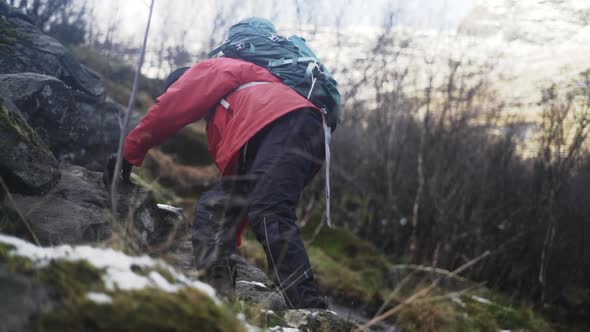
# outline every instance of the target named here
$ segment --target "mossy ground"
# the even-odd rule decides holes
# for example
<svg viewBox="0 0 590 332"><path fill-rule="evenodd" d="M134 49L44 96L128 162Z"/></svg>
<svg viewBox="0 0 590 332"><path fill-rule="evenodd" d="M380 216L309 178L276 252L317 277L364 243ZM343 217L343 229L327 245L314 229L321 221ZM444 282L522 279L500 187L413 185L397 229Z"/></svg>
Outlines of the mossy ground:
<svg viewBox="0 0 590 332"><path fill-rule="evenodd" d="M175 293L168 293L158 289L146 289L134 291L107 290L102 279L103 272L85 261L53 261L41 268L34 266L28 259L11 255L12 246L0 244L0 260L10 271L35 277L50 289L51 296L58 305L39 314L35 321L38 331L56 332L69 331L216 331L244 331L243 326L227 308L217 305L205 294L195 289L186 288ZM86 298L89 292L103 293L111 298L111 303L101 304Z"/></svg>
<svg viewBox="0 0 590 332"><path fill-rule="evenodd" d="M374 247L345 229L332 229L324 228L307 248L317 281L322 291L336 301L349 307L360 309L371 315L379 308L392 292L392 285L388 284L386 276L393 264ZM482 289L474 290L460 296L458 303L445 296L451 292L441 288L436 288L427 297L413 304L406 306L391 320L404 331L426 332L435 331L496 331L500 329L520 331L543 332L552 330L548 323L537 313L527 306L513 305L509 299L490 290ZM258 266L265 267L267 262L264 253L251 232L247 232L240 252ZM395 306L426 285L423 283L401 288L388 307ZM316 225L312 223L303 229L304 238L308 240L312 237ZM491 303L482 303L472 299L472 295L489 299Z"/></svg>
<svg viewBox="0 0 590 332"><path fill-rule="evenodd" d="M509 303L503 303L493 299L488 303L483 303L475 300L470 296L475 293L482 295L480 291L460 296L455 301L450 299L417 301L402 308L397 318L397 323L404 331L417 332L451 331L466 332L472 331L493 332L500 330L542 332L553 331L548 323L530 308L525 306L513 306ZM492 294L488 291L484 291L488 295Z"/></svg>

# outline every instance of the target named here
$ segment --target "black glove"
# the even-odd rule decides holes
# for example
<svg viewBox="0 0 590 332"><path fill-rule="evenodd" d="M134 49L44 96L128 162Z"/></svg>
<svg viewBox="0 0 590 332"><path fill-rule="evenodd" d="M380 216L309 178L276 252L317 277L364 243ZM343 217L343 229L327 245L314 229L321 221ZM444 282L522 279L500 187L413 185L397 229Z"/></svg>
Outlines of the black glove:
<svg viewBox="0 0 590 332"><path fill-rule="evenodd" d="M117 173L119 173L123 182L130 183L130 176L133 165L130 162L123 158L122 161L122 166L120 172L115 172L116 161L117 159L117 154L112 154L109 158L106 164L103 174L103 183L108 187L112 184L113 176Z"/></svg>

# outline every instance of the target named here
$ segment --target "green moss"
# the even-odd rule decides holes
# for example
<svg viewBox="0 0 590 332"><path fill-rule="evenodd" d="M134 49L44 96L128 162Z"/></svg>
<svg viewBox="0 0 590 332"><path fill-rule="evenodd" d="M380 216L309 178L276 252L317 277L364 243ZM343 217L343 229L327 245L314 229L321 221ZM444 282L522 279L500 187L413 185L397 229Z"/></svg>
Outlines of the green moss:
<svg viewBox="0 0 590 332"><path fill-rule="evenodd" d="M480 319L485 318L494 320L499 328L506 330L519 330L540 332L547 331L552 331L551 327L538 315L530 307L514 307L509 304L501 304L493 301L489 303L483 303L476 301L470 297L466 297L462 300L467 304L466 310L469 315L476 319Z"/></svg>
<svg viewBox="0 0 590 332"><path fill-rule="evenodd" d="M9 244L0 243L0 263L4 264L8 271L17 272L22 272L29 273L33 270L33 266L32 261L26 258L21 257L10 254L15 248Z"/></svg>
<svg viewBox="0 0 590 332"><path fill-rule="evenodd" d="M47 150L48 149L42 140L37 134L26 122L26 121L19 116L11 113L0 101L0 130L9 130L15 132L21 140L25 142L29 145L35 147L39 149Z"/></svg>
<svg viewBox="0 0 590 332"><path fill-rule="evenodd" d="M403 307L398 316L397 324L404 331L426 332L435 331L447 331L468 332L472 331L493 332L500 330L507 330L537 332L552 331L549 325L529 308L523 307L516 308L492 302L488 304L473 300L469 294L460 298L463 304L455 303L448 299L444 299L436 301L419 301ZM440 289L439 292L445 293Z"/></svg>
<svg viewBox="0 0 590 332"><path fill-rule="evenodd" d="M311 246L308 251L317 281L321 291L330 295L340 302L352 305L367 305L373 301L372 298L376 295L381 298L380 294L376 294L374 289L367 287L367 283L364 282L361 271L353 270L346 266L336 261L319 249Z"/></svg>
<svg viewBox="0 0 590 332"><path fill-rule="evenodd" d="M50 288L50 293L57 305L39 314L35 323L38 331L52 332L57 331L197 331L244 331L243 327L232 312L226 308L215 304L208 296L198 290L189 288L173 293L168 293L158 289L147 289L136 291L108 291L104 285L102 278L103 272L85 261L71 261L59 260L53 261L43 268L34 267L30 260L9 254L13 246L0 243L0 260L10 271L29 275L37 278ZM87 299L88 292L99 292L108 295L113 301L108 304L100 304ZM155 269L172 282L172 276L163 269Z"/></svg>
<svg viewBox="0 0 590 332"><path fill-rule="evenodd" d="M86 261L72 261L58 260L52 262L46 267L38 271L38 277L46 284L51 285L56 292L57 297L65 299L75 298L90 291L104 291L104 287L102 279L103 272L96 268Z"/></svg>
<svg viewBox="0 0 590 332"><path fill-rule="evenodd" d="M413 332L433 332L458 330L454 309L451 303L446 302L426 303L417 303L405 306L400 312L397 322L398 326L404 331Z"/></svg>
<svg viewBox="0 0 590 332"><path fill-rule="evenodd" d="M95 303L84 298L69 302L65 302L63 307L57 310L43 314L38 321L38 330L47 332L60 331L189 331L243 331L243 327L230 312L214 304L210 298L198 291L190 289L182 290L176 293L168 293L158 290L147 289L139 291L109 293L113 303L105 305Z"/></svg>
<svg viewBox="0 0 590 332"><path fill-rule="evenodd" d="M338 262L342 263L351 268L359 270L372 269L378 269L386 274L391 269L392 263L376 248L368 242L360 238L352 232L343 228L332 228L324 227L317 236L312 245L323 250L327 254ZM305 239L311 239L313 233L319 221L319 217L317 221L307 224L302 230Z"/></svg>

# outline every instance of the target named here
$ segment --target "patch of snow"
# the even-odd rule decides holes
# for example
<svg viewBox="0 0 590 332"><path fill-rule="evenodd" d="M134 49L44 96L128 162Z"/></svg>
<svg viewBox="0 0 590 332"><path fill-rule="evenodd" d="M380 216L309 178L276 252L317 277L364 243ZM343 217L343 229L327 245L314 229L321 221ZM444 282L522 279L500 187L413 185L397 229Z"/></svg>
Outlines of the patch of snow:
<svg viewBox="0 0 590 332"><path fill-rule="evenodd" d="M183 213L183 209L169 205L163 204L157 204L157 205L159 209L168 211L173 213L179 215Z"/></svg>
<svg viewBox="0 0 590 332"><path fill-rule="evenodd" d="M265 284L257 281L250 281L240 280L236 282L239 283L246 284L251 285L252 285L263 288L267 288Z"/></svg>
<svg viewBox="0 0 590 332"><path fill-rule="evenodd" d="M102 293L94 292L90 292L86 294L87 299L96 303L101 304L110 304L112 303L112 299L109 295Z"/></svg>
<svg viewBox="0 0 590 332"><path fill-rule="evenodd" d="M300 330L296 328L284 327L279 326L275 326L267 329L267 332L300 332Z"/></svg>
<svg viewBox="0 0 590 332"><path fill-rule="evenodd" d="M148 276L157 286L159 288L167 292L172 293L178 291L179 288L178 285L174 285L172 284L167 280L159 273L155 271L151 271Z"/></svg>
<svg viewBox="0 0 590 332"><path fill-rule="evenodd" d="M476 301L485 304L490 304L493 302L488 299L484 298L474 295L472 295L471 298Z"/></svg>
<svg viewBox="0 0 590 332"><path fill-rule="evenodd" d="M53 247L39 247L18 238L0 234L0 243L4 243L15 247L9 254L29 258L37 267L44 267L53 260L80 261L86 261L99 270L103 271L103 280L108 290L121 290L128 291L149 288L157 288L167 292L175 292L186 287L191 287L199 290L209 296L217 304L221 303L215 294L215 290L209 285L197 280L191 280L162 261L152 258L146 255L133 257L109 248L103 249L85 245L79 246L64 245ZM171 283L163 277L160 273L153 271L146 276L135 273L131 267L147 270L157 268L166 270L173 278L175 282Z"/></svg>

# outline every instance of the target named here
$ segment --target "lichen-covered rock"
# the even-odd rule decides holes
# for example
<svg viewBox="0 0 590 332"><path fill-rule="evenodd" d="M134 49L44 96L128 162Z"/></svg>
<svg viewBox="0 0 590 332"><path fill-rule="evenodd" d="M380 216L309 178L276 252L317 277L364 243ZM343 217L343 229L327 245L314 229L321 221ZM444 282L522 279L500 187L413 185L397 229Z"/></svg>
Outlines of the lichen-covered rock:
<svg viewBox="0 0 590 332"><path fill-rule="evenodd" d="M60 175L58 168L58 162L42 140L24 119L18 109L8 101L0 97L0 152L0 176L6 184L10 191L14 192L37 195L45 193L49 190L58 182Z"/></svg>
<svg viewBox="0 0 590 332"><path fill-rule="evenodd" d="M3 2L0 5L0 73L12 73L33 72L53 76L61 80L74 89L92 96L98 97L104 95L104 89L97 74L81 65L68 50L53 38L46 35L31 23L27 17L18 13Z"/></svg>
<svg viewBox="0 0 590 332"><path fill-rule="evenodd" d="M94 242L106 239L110 233L111 219L109 210L107 206L107 193L102 182L102 174L89 171L80 167L72 166L61 170L61 180L50 192L41 197L35 196L13 195L16 207L28 221L40 242L45 245L68 243Z"/></svg>
<svg viewBox="0 0 590 332"><path fill-rule="evenodd" d="M6 74L0 75L0 92L7 98L20 110L27 122L45 142L57 158L62 161L67 161L75 158L78 150L84 149L79 139L84 136L87 130L86 120L81 117L73 96L72 90L61 81L51 76L32 73L22 73L18 74Z"/></svg>
<svg viewBox="0 0 590 332"><path fill-rule="evenodd" d="M22 293L17 300L10 292L8 298L26 304L19 307L6 308L0 305L0 331L183 331L245 331L243 324L216 298L214 290L208 285L183 275L161 261L146 256L132 257L110 249L102 249L86 246L63 246L47 248L38 247L16 238L0 235L0 278L9 280L14 284L24 279L41 286L37 292ZM6 316L16 329L8 329ZM42 306L48 299L55 305ZM3 301L7 300L3 291ZM30 303L39 300L38 304Z"/></svg>

